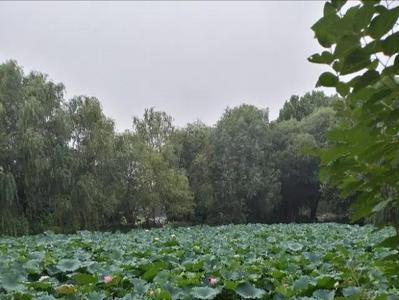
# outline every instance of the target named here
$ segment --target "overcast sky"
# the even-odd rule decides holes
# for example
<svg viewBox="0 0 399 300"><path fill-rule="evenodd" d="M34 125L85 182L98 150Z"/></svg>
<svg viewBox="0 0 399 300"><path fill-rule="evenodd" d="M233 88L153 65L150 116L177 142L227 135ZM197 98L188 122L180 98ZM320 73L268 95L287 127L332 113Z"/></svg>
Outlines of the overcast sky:
<svg viewBox="0 0 399 300"><path fill-rule="evenodd" d="M65 83L68 98L80 94L95 96L101 101L105 113L114 120L119 130L130 129L133 115L142 115L144 108L154 106L173 115L176 125L181 126L199 119L210 125L216 122L227 106L233 107L242 103L250 103L262 108L269 107L271 119L276 118L283 103L293 94L301 95L313 89L319 75L325 68L307 62L307 57L320 50L310 27L322 14L323 1L254 1L184 2L151 1L147 2L0 2L0 62L15 58L26 72L33 70L45 72L53 81Z"/></svg>

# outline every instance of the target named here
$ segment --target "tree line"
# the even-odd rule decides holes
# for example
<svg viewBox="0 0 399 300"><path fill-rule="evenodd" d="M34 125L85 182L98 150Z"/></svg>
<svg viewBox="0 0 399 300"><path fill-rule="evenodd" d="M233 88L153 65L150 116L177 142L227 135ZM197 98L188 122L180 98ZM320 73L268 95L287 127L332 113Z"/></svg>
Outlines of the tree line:
<svg viewBox="0 0 399 300"><path fill-rule="evenodd" d="M335 113L332 106L339 96L326 96L323 92L313 91L302 96L292 96L284 105L277 120L270 122L267 110L246 104L227 109L213 127L198 121L177 129L173 124L173 118L166 113L150 108L146 109L142 117L134 117L131 129L121 133L116 131L114 122L104 114L99 100L93 97L82 96L66 99L64 86L53 82L44 74L37 72L26 74L14 60L0 64L0 234L13 235L28 234L51 230L58 232L70 232L83 229L98 230L120 226L153 225L164 220L194 224L259 223L316 221L323 216L344 217L350 198L342 199L335 189L319 183L319 159L309 154L309 149L324 147L327 143L326 132L335 125Z"/></svg>

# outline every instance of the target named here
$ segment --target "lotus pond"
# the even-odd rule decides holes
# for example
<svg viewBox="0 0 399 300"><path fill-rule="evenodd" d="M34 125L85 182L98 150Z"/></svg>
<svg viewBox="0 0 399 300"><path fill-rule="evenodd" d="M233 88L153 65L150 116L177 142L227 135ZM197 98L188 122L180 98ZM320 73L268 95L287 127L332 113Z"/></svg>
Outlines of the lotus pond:
<svg viewBox="0 0 399 300"><path fill-rule="evenodd" d="M46 234L16 238L0 238L0 299L176 299L395 299L399 299L399 278L396 274L384 275L380 268L383 258L392 254L392 250L377 245L386 237L394 233L389 230L376 231L374 227L331 224L256 225L232 225L217 227L204 226L181 228L166 228L150 230L134 230L128 233L104 233L83 231L73 235Z"/></svg>

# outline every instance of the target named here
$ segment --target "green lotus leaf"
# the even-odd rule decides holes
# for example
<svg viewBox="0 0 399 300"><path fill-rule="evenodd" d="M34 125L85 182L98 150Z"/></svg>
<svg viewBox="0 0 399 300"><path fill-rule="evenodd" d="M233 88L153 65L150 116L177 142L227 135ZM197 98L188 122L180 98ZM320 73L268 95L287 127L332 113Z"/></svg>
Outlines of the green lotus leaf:
<svg viewBox="0 0 399 300"><path fill-rule="evenodd" d="M301 278L297 279L294 283L293 288L294 286L294 290L305 290L309 288L310 286L314 286L316 285L316 281L312 278L308 276L302 276Z"/></svg>
<svg viewBox="0 0 399 300"><path fill-rule="evenodd" d="M65 284L60 286L56 288L55 287L56 292L61 295L73 295L78 292L76 286L69 284Z"/></svg>
<svg viewBox="0 0 399 300"><path fill-rule="evenodd" d="M49 291L52 287L52 283L47 281L43 281L41 282L36 282L30 283L30 286L34 288L35 290L40 291Z"/></svg>
<svg viewBox="0 0 399 300"><path fill-rule="evenodd" d="M245 299L258 299L262 297L265 293L266 292L262 289L257 288L252 285L248 283L243 283L239 285L238 285L236 289L236 293L240 296Z"/></svg>
<svg viewBox="0 0 399 300"><path fill-rule="evenodd" d="M90 293L86 296L87 300L102 300L106 299L106 295L103 293L95 291Z"/></svg>
<svg viewBox="0 0 399 300"><path fill-rule="evenodd" d="M354 296L358 296L361 292L361 288L357 287L347 287L342 289L342 293L344 297L349 298Z"/></svg>
<svg viewBox="0 0 399 300"><path fill-rule="evenodd" d="M80 261L73 259L63 259L59 261L56 267L60 270L64 272L71 272L75 271L80 268L81 263L80 262Z"/></svg>
<svg viewBox="0 0 399 300"><path fill-rule="evenodd" d="M97 282L97 278L95 276L88 274L82 273L78 273L71 276L71 278L79 284L82 285L92 284Z"/></svg>
<svg viewBox="0 0 399 300"><path fill-rule="evenodd" d="M56 298L51 295L44 295L40 296L34 298L37 300L55 300Z"/></svg>
<svg viewBox="0 0 399 300"><path fill-rule="evenodd" d="M335 293L334 289L333 291L325 290L315 290L313 294L313 298L314 298L318 300L334 300Z"/></svg>
<svg viewBox="0 0 399 300"><path fill-rule="evenodd" d="M194 298L199 299L214 299L221 291L221 289L212 288L208 287L196 287L192 289L191 294Z"/></svg>
<svg viewBox="0 0 399 300"><path fill-rule="evenodd" d="M95 291L96 292L92 292L88 294L85 298L87 300L103 300L107 298L107 296L103 293Z"/></svg>
<svg viewBox="0 0 399 300"><path fill-rule="evenodd" d="M21 273L15 272L11 272L13 273L6 273L1 275L0 282L0 287L4 288L7 291L20 291L24 290L24 285L23 287L22 283L25 279L25 278Z"/></svg>
<svg viewBox="0 0 399 300"><path fill-rule="evenodd" d="M303 245L299 243L295 242L292 242L290 241L285 244L286 248L290 250L295 252L300 251L303 249Z"/></svg>
<svg viewBox="0 0 399 300"><path fill-rule="evenodd" d="M141 296L145 294L148 290L149 289L149 285L143 280L138 278L134 278L132 281L133 285L134 293L139 296Z"/></svg>

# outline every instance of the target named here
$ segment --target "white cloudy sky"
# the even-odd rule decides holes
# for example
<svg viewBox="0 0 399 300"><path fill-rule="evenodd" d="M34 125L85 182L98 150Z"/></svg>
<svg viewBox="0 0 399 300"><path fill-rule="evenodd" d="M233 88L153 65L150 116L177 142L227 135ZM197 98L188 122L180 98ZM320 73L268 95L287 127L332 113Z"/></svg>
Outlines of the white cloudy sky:
<svg viewBox="0 0 399 300"><path fill-rule="evenodd" d="M217 1L189 1L185 2L159 1L135 2L0 2L0 62L15 58L26 72L36 70L48 74L53 81L65 83L68 98L78 94L94 96L99 98L107 115L114 119L119 130L130 128L133 115L141 115L146 107L154 106L171 114L179 126L200 119L210 125L215 123L227 106L231 107L243 103L250 103L262 108L269 107L272 120L276 117L283 103L293 94L303 94L313 88L323 67L309 63L306 58L320 49L309 27L322 15L323 1Z"/></svg>

